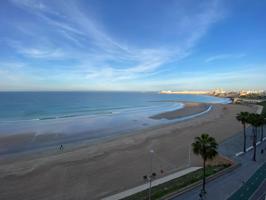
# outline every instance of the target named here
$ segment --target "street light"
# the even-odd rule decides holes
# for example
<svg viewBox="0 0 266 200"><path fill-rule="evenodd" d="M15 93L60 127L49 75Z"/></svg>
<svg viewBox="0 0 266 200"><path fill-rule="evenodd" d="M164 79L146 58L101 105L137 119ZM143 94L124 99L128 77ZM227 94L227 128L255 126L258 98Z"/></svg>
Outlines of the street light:
<svg viewBox="0 0 266 200"><path fill-rule="evenodd" d="M157 173L153 172L153 156L154 150L151 149L150 152L150 174L148 175L144 175L143 177L144 181L148 182L149 184L149 186L148 199L151 200L151 195L152 181L156 178L156 174Z"/></svg>
<svg viewBox="0 0 266 200"><path fill-rule="evenodd" d="M149 184L149 186L148 199L151 200L151 190L152 186L151 188L152 184L152 181L156 178L156 174L154 171L152 174L148 175L144 175L143 177L144 181L148 182Z"/></svg>
<svg viewBox="0 0 266 200"><path fill-rule="evenodd" d="M206 191L205 191L201 189L200 194L199 193L200 200L202 200L206 199Z"/></svg>

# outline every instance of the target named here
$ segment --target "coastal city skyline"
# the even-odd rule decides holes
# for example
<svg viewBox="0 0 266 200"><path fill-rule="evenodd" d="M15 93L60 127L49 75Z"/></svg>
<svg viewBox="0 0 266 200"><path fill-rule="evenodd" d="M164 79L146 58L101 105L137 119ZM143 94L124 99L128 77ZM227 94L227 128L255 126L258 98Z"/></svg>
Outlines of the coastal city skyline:
<svg viewBox="0 0 266 200"><path fill-rule="evenodd" d="M114 1L70 1L66 4L61 1L23 0L7 0L0 3L0 22L4 28L0 32L0 91L88 91L92 90L109 91L136 91L185 90L211 90L218 88L237 91L244 90L265 90L266 70L265 54L266 36L265 22L266 16L264 9L266 5L265 1L235 1L221 0L200 2L196 1L170 1L166 3L159 1Z"/></svg>

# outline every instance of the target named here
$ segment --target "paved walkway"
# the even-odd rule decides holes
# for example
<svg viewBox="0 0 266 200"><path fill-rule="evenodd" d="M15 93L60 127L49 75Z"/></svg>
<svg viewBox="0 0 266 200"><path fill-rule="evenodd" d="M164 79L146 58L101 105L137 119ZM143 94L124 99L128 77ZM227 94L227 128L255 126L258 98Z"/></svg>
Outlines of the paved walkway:
<svg viewBox="0 0 266 200"><path fill-rule="evenodd" d="M256 171L266 162L266 150L265 152L266 145L266 141L262 142L264 143L257 146L257 162L252 161L253 151L250 151L243 155L236 157L235 154L241 150L242 146L238 144L242 141L241 133L238 134L228 139L222 144L220 145L219 150L220 153L234 159L237 162L241 164L241 166L229 173L225 175L211 181L207 183L206 188L207 191L206 200L223 200L227 199L238 190L241 186L245 184L248 180L254 173ZM172 198L172 200L195 200L199 199L199 195L201 188L200 186L194 189L179 196ZM264 154L259 153L263 147L264 151ZM248 135L251 135L251 129L248 130ZM247 142L250 144L250 141Z"/></svg>
<svg viewBox="0 0 266 200"><path fill-rule="evenodd" d="M191 167L186 169L185 169L169 175L155 180L152 183L152 187L156 186L169 181L177 178L187 174L195 171L201 168L202 167ZM141 185L131 189L125 191L108 197L101 199L104 200L118 200L132 195L137 193L148 189L149 188L149 184L144 184L142 185Z"/></svg>

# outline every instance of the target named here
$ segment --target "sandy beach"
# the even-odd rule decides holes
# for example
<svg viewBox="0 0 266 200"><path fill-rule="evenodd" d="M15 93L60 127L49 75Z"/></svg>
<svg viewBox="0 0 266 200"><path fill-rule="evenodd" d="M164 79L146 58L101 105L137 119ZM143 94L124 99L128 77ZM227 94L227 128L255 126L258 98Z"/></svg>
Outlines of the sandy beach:
<svg viewBox="0 0 266 200"><path fill-rule="evenodd" d="M56 199L88 199L95 200L121 191L143 183L142 177L149 172L151 156L149 152L152 148L154 150L153 161L153 171L157 173L159 177L185 167L188 166L189 147L195 137L205 132L215 137L219 143L231 136L242 130L242 126L235 118L236 114L242 111L256 112L257 106L228 105L214 104L210 112L192 119L177 123L149 128L127 135L88 145L84 145L74 148L70 148L66 145L62 152L57 148L44 152L7 156L3 157L0 161L0 199L6 200L15 199L47 199L51 200ZM163 118L168 119L173 119L177 117L193 114L187 112L199 112L207 105L193 105L189 109L185 111L186 108L172 112L164 113L153 117L159 119ZM21 140L25 141L32 136L27 134L23 137L10 139L0 140L1 146L13 141L17 142ZM191 154L191 166L197 166L201 165L201 160L197 157ZM163 174L159 173L161 169L165 172Z"/></svg>
<svg viewBox="0 0 266 200"><path fill-rule="evenodd" d="M197 103L191 102L189 103L184 103L184 105L185 105L183 109L178 109L178 110L161 113L150 117L150 118L155 119L165 119L172 120L178 118L186 117L192 115L206 111L209 107L210 105L202 103Z"/></svg>

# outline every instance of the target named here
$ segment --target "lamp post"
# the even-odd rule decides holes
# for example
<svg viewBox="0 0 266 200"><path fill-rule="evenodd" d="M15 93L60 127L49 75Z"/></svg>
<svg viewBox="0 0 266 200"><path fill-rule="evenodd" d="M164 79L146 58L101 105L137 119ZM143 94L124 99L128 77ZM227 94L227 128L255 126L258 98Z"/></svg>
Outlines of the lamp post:
<svg viewBox="0 0 266 200"><path fill-rule="evenodd" d="M206 197L206 191L205 191L201 189L200 194L199 193L200 200L204 200Z"/></svg>
<svg viewBox="0 0 266 200"><path fill-rule="evenodd" d="M148 198L150 200L151 200L151 187L152 189L151 185L152 187L152 182L155 178L156 177L156 173L154 171L153 173L149 175L145 175L143 176L144 182L145 180L148 184L149 183Z"/></svg>
<svg viewBox="0 0 266 200"><path fill-rule="evenodd" d="M148 175L144 175L143 177L144 181L148 182L149 184L149 186L148 199L151 200L151 194L152 182L155 178L156 177L156 173L151 171L153 171L153 156L154 150L150 150L150 174Z"/></svg>
<svg viewBox="0 0 266 200"><path fill-rule="evenodd" d="M188 145L188 167L190 167L191 163L191 154L190 145Z"/></svg>

